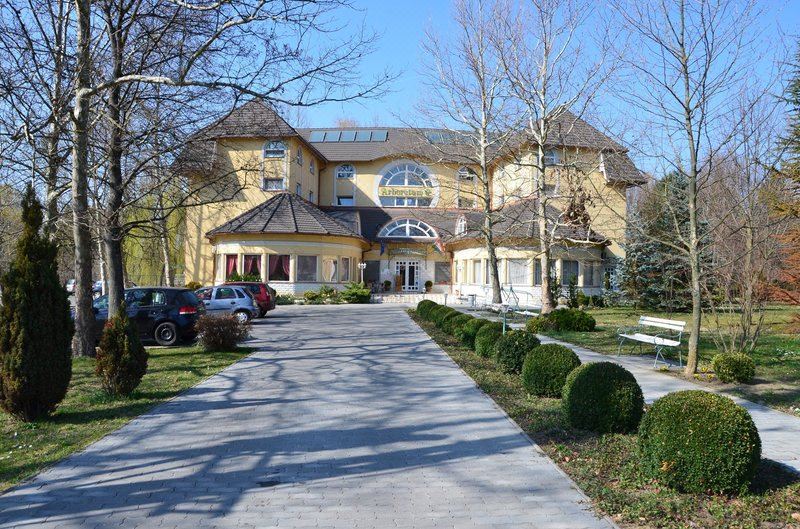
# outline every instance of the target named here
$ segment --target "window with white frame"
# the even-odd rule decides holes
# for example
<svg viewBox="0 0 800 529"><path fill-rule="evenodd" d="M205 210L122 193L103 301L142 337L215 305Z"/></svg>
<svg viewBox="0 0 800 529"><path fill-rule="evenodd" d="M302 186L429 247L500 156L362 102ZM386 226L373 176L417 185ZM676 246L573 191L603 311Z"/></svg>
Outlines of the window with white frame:
<svg viewBox="0 0 800 529"><path fill-rule="evenodd" d="M297 282L317 282L317 256L297 255Z"/></svg>
<svg viewBox="0 0 800 529"><path fill-rule="evenodd" d="M542 282L542 264L540 259L534 259L534 286L541 286Z"/></svg>
<svg viewBox="0 0 800 529"><path fill-rule="evenodd" d="M284 178L275 178L265 177L263 180L263 190L268 191L276 191L284 189Z"/></svg>
<svg viewBox="0 0 800 529"><path fill-rule="evenodd" d="M298 147L296 155L296 161L298 165L302 166L303 164L303 151L301 147Z"/></svg>
<svg viewBox="0 0 800 529"><path fill-rule="evenodd" d="M476 200L474 198L459 196L457 202L457 207L463 209L475 209L476 205Z"/></svg>
<svg viewBox="0 0 800 529"><path fill-rule="evenodd" d="M308 196L308 200L313 203L314 201L314 193L313 191L309 191Z"/></svg>
<svg viewBox="0 0 800 529"><path fill-rule="evenodd" d="M588 261L583 263L583 287L598 287L600 286L602 271L602 263L600 262Z"/></svg>
<svg viewBox="0 0 800 529"><path fill-rule="evenodd" d="M355 167L351 164L343 164L338 166L336 170L336 179L352 179L355 175Z"/></svg>
<svg viewBox="0 0 800 529"><path fill-rule="evenodd" d="M393 165L385 172L380 181L378 191L381 205L388 207L398 206L415 207L426 207L431 205L433 194L433 186L431 178L427 170L419 164L408 162L401 162Z"/></svg>
<svg viewBox="0 0 800 529"><path fill-rule="evenodd" d="M341 257L340 276L340 282L349 282L351 279L351 258L347 257Z"/></svg>
<svg viewBox="0 0 800 529"><path fill-rule="evenodd" d="M337 199L337 205L340 206L354 206L354 197L352 196L338 196Z"/></svg>
<svg viewBox="0 0 800 529"><path fill-rule="evenodd" d="M530 265L528 259L507 259L508 273L508 281L513 285L529 285L529 279Z"/></svg>
<svg viewBox="0 0 800 529"><path fill-rule="evenodd" d="M455 235L459 236L465 234L467 230L467 223L466 218L462 216L457 221L455 229Z"/></svg>
<svg viewBox="0 0 800 529"><path fill-rule="evenodd" d="M472 263L472 283L477 285L481 284L481 280L482 262L481 260L472 260L471 265Z"/></svg>
<svg viewBox="0 0 800 529"><path fill-rule="evenodd" d="M568 286L572 280L577 282L579 270L579 266L578 261L574 260L562 260L562 275L561 282L562 286Z"/></svg>
<svg viewBox="0 0 800 529"><path fill-rule="evenodd" d="M406 218L393 221L382 228L377 237L388 238L436 238L437 234L435 230L427 224L419 220Z"/></svg>
<svg viewBox="0 0 800 529"><path fill-rule="evenodd" d="M460 182L474 182L477 174L473 169L466 167L462 167L458 169L457 175Z"/></svg>
<svg viewBox="0 0 800 529"><path fill-rule="evenodd" d="M298 196L302 197L302 187L300 183L298 183L297 182L295 191Z"/></svg>
<svg viewBox="0 0 800 529"><path fill-rule="evenodd" d="M334 257L324 257L322 263L322 272L323 278L321 279L325 282L336 282L338 278L338 259Z"/></svg>
<svg viewBox="0 0 800 529"><path fill-rule="evenodd" d="M284 142L276 140L274 141L269 141L264 144L263 153L264 158L282 158L285 156L286 146Z"/></svg>
<svg viewBox="0 0 800 529"><path fill-rule="evenodd" d="M486 259L485 261L484 259L484 279L483 283L486 285L490 284L491 274L491 261L490 259Z"/></svg>
<svg viewBox="0 0 800 529"><path fill-rule="evenodd" d="M547 149L544 153L544 162L545 166L551 166L559 164L559 155L557 149Z"/></svg>
<svg viewBox="0 0 800 529"><path fill-rule="evenodd" d="M311 158L309 162L309 171L312 176L315 172L315 163L313 158Z"/></svg>

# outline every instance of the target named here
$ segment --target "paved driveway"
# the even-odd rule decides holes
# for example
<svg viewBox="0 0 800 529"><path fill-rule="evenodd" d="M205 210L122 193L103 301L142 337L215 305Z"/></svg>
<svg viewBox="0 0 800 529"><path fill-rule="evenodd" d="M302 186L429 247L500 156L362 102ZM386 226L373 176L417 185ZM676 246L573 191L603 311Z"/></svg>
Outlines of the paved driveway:
<svg viewBox="0 0 800 529"><path fill-rule="evenodd" d="M558 528L613 527L609 521L595 517L575 487L396 305L283 307L254 329L259 351L170 402L163 405L0 498L0 527L312 527L435 528L514 527Z"/></svg>

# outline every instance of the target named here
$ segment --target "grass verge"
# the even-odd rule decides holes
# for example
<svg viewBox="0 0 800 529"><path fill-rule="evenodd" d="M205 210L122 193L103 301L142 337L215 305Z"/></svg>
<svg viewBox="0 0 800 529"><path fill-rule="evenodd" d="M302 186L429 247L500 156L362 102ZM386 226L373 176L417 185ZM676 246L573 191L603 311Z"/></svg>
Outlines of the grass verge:
<svg viewBox="0 0 800 529"><path fill-rule="evenodd" d="M94 374L94 358L77 358L73 360L73 373L67 396L51 418L30 423L21 422L0 411L0 492L94 442L160 403L173 397L249 354L252 350L244 349L231 352L208 353L197 347L149 349L148 369L140 385L129 399L109 397L100 387L99 380Z"/></svg>
<svg viewBox="0 0 800 529"><path fill-rule="evenodd" d="M562 468L592 500L597 511L608 515L624 528L756 528L761 529L800 527L800 478L769 461L763 461L750 492L737 497L680 493L658 486L642 476L638 469L637 442L636 435L597 435L572 429L566 422L561 410L560 400L537 398L526 395L519 377L500 372L493 360L482 358L410 311L411 316L430 337Z"/></svg>
<svg viewBox="0 0 800 529"><path fill-rule="evenodd" d="M725 384L706 375L711 369L711 360L718 351L709 330L702 330L699 346L700 372L696 377L697 381L786 412L800 416L800 338L787 326L797 308L784 305L768 306L765 318L765 331L752 355L756 365L756 378L751 384ZM688 321L690 314L660 314L624 307L593 309L588 311L597 321L597 332L576 332L546 333L551 337L588 348L604 354L617 354L617 328L636 325L640 315L645 314L679 320ZM638 354L638 350L627 346L623 350L623 354ZM668 352L667 356L677 359L677 355ZM672 370L672 374L679 374L678 370ZM684 337L684 361L686 341ZM645 352L652 352L645 348Z"/></svg>

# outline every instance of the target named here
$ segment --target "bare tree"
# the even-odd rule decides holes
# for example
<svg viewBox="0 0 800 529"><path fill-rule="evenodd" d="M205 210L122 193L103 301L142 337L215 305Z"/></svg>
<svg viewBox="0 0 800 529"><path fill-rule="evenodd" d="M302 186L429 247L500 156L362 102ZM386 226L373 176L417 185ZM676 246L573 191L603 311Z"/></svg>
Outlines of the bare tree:
<svg viewBox="0 0 800 529"><path fill-rule="evenodd" d="M619 24L618 35L629 38L629 46L619 55L631 74L620 86L625 105L649 131L660 131L650 137L655 140L648 150L665 168L665 172L675 170L686 178L685 194L689 217L688 226L676 226L672 237L663 242L687 258L691 274L692 311L686 374L696 373L698 361L698 347L702 318L703 255L714 227L703 229L700 197L715 172L714 166L735 150L733 146L749 126L744 120L729 125L746 80L751 79L749 66L757 55L754 44L760 32L755 22L757 13L754 2L733 0L664 0L660 2L641 2L629 0L614 0L613 7ZM752 99L758 100L766 94L764 87L751 92Z"/></svg>
<svg viewBox="0 0 800 529"><path fill-rule="evenodd" d="M508 1L502 9L505 13L502 26L495 36L495 44L512 93L524 116L524 129L513 165L529 173L528 182L521 181L509 194L532 197L531 206L536 209L535 223L542 269L542 314L555 309L550 273L553 247L568 241L562 236L565 228L573 228L574 220L585 216L566 213L572 195L581 191L587 175L599 167L600 159L582 160L577 150L568 148L561 140L569 136L572 129L595 99L614 70L614 64L609 64L605 51L605 28L590 26L588 22L594 19L594 3L582 0L529 0L518 4ZM555 146L561 154L560 169L552 170L548 166L555 163L547 151ZM572 242L591 243L589 231L575 230ZM593 38L598 49L591 54L588 44Z"/></svg>
<svg viewBox="0 0 800 529"><path fill-rule="evenodd" d="M73 119L73 202L77 280L76 291L76 354L91 354L91 245L85 193L89 170L89 106L93 97L108 94L108 115L112 131L108 145L109 189L105 243L109 260L109 301L110 313L118 308L123 288L119 210L122 193L119 143L125 129L117 116L121 102L121 87L138 84L159 85L179 88L198 87L233 91L261 97L268 101L296 106L306 106L332 101L342 101L379 94L388 73L361 84L352 84L352 73L363 56L371 51L375 36L361 32L342 42L333 42L334 28L326 15L336 9L350 6L345 0L303 0L283 1L257 0L203 4L162 0L121 0L93 4L85 0L76 0L77 35L76 40L77 56ZM316 37L323 33L332 41L329 47L321 48ZM134 34L136 46L133 50L129 47ZM106 63L100 61L107 49ZM93 50L101 50L100 55L93 56Z"/></svg>
<svg viewBox="0 0 800 529"><path fill-rule="evenodd" d="M438 127L436 131L414 128L421 147L431 158L446 163L456 162L464 167L456 174L455 187L456 196L482 211L484 220L477 230L487 252L493 303L501 303L501 290L496 249L498 206L492 199L492 172L496 164L506 155L505 151L513 130L509 125L509 88L492 37L497 25L496 20L506 15L494 0L456 0L453 16L457 31L452 40L443 40L437 31L429 30L423 42L423 48L430 61L425 68L427 95L420 108L421 114Z"/></svg>

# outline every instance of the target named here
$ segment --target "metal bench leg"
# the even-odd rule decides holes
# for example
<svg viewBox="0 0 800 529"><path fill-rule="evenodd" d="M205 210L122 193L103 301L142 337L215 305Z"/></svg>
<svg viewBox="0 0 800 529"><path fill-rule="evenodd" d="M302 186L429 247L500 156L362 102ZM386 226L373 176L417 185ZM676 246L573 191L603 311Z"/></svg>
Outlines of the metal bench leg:
<svg viewBox="0 0 800 529"><path fill-rule="evenodd" d="M669 366L665 358L662 353L662 348L658 346L655 346L655 353L654 368L657 368L658 361L660 356L662 361L665 365Z"/></svg>

